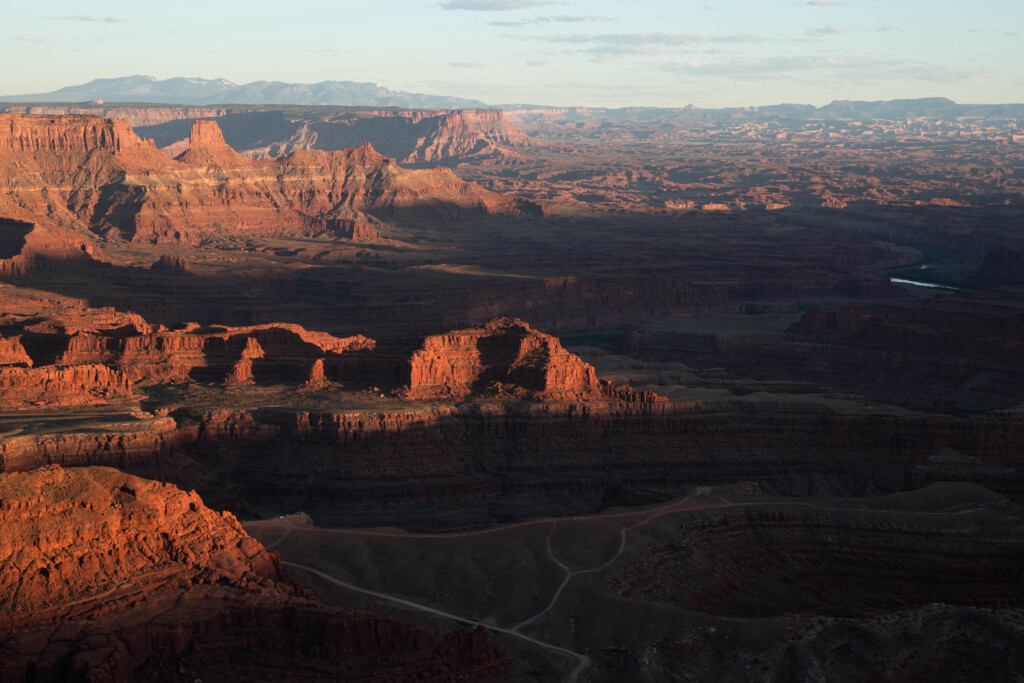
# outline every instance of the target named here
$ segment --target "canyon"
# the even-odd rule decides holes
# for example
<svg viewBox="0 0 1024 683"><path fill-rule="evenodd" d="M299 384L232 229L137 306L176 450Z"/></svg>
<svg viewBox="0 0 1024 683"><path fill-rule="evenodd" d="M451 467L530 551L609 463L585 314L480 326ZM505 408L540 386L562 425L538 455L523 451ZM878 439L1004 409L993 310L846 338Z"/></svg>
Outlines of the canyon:
<svg viewBox="0 0 1024 683"><path fill-rule="evenodd" d="M10 532L0 546L0 638L5 680L155 680L307 677L313 680L678 680L686 676L761 680L961 677L1009 681L1019 670L1022 443L1020 186L1014 112L966 111L938 101L870 109L854 105L788 112L410 110L278 105L7 104L0 116L0 517ZM893 118L904 107L926 107L917 124ZM944 134L954 129L983 132L968 141Z"/></svg>

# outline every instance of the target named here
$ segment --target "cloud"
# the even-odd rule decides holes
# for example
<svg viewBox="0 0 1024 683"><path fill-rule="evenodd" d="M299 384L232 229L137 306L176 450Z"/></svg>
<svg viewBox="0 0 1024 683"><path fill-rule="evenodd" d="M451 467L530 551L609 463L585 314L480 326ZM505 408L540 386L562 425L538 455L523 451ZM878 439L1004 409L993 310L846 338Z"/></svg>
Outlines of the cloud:
<svg viewBox="0 0 1024 683"><path fill-rule="evenodd" d="M808 29L806 34L814 38L830 35L835 35L844 34L847 32L845 28L837 25L828 25L821 27Z"/></svg>
<svg viewBox="0 0 1024 683"><path fill-rule="evenodd" d="M822 8L825 7L829 7L846 5L848 3L835 0L811 0L805 3L805 4L809 6Z"/></svg>
<svg viewBox="0 0 1024 683"><path fill-rule="evenodd" d="M874 30L878 33L883 33L901 30L897 27L893 26L880 25Z"/></svg>
<svg viewBox="0 0 1024 683"><path fill-rule="evenodd" d="M680 46L714 43L755 43L764 42L768 39L742 34L716 36L701 34L662 33L598 34L568 34L541 36L505 35L507 37L527 41L539 41L552 43L587 44L618 46L647 46L651 45Z"/></svg>
<svg viewBox="0 0 1024 683"><path fill-rule="evenodd" d="M452 67L459 68L478 69L484 67L484 65L478 62L449 62L448 65Z"/></svg>
<svg viewBox="0 0 1024 683"><path fill-rule="evenodd" d="M530 25L555 23L608 22L615 21L615 18L598 15L559 15L557 16L541 17L527 20L509 21L496 21L486 22L490 25L502 27L519 27Z"/></svg>
<svg viewBox="0 0 1024 683"><path fill-rule="evenodd" d="M576 45L578 53L591 56L599 62L607 62L618 56L630 55L637 56L652 56L685 53L687 47L705 44L742 44L766 42L765 38L741 34L718 36L698 34L664 33L631 33L629 34L567 34L542 36L515 34L504 34L504 37L524 41L533 41Z"/></svg>
<svg viewBox="0 0 1024 683"><path fill-rule="evenodd" d="M559 4L554 0L450 0L440 3L439 7L446 10L494 11L505 11L525 9L547 5Z"/></svg>
<svg viewBox="0 0 1024 683"><path fill-rule="evenodd" d="M725 62L702 63L695 60L665 64L662 69L682 75L694 77L715 77L743 81L772 79L791 80L801 82L819 82L824 79L845 83L864 84L887 80L906 80L950 84L991 77L993 72L987 70L975 71L957 70L941 65L909 60L884 59L867 56L837 56L806 55L773 57L754 60L737 60Z"/></svg>
<svg viewBox="0 0 1024 683"><path fill-rule="evenodd" d="M52 19L84 22L105 23L127 23L127 20L114 17L94 15L75 15L69 16L52 17Z"/></svg>
<svg viewBox="0 0 1024 683"><path fill-rule="evenodd" d="M40 37L29 35L24 34L20 34L11 40L23 42L42 43L49 42L48 39Z"/></svg>
<svg viewBox="0 0 1024 683"><path fill-rule="evenodd" d="M526 64L531 67L541 67L546 66L550 63L546 61L527 61Z"/></svg>
<svg viewBox="0 0 1024 683"><path fill-rule="evenodd" d="M537 20L538 23L553 22L571 23L588 22L594 21L599 22L608 22L615 21L615 18L601 15L557 15L550 17L543 17Z"/></svg>

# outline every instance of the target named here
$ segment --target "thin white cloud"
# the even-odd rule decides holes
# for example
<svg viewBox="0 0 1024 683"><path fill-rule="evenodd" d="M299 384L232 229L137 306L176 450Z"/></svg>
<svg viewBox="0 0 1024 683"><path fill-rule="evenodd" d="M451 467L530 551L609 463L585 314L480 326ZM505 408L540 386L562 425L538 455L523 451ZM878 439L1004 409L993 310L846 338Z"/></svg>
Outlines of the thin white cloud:
<svg viewBox="0 0 1024 683"><path fill-rule="evenodd" d="M814 38L832 35L838 35L848 33L844 27L835 25L827 25L822 27L808 29L806 34Z"/></svg>
<svg viewBox="0 0 1024 683"><path fill-rule="evenodd" d="M20 34L11 40L23 42L42 43L49 42L48 39L36 36L24 34Z"/></svg>
<svg viewBox="0 0 1024 683"><path fill-rule="evenodd" d="M765 38L743 34L723 35L689 34L661 32L655 33L605 34L568 34L541 36L507 35L505 37L528 41L535 41L555 43L613 45L621 46L654 45L679 46L714 43L754 43L767 42Z"/></svg>
<svg viewBox="0 0 1024 683"><path fill-rule="evenodd" d="M558 15L556 16L540 17L533 19L513 21L498 21L486 22L490 25L502 27L519 27L529 25L556 23L608 22L616 21L616 18L599 15Z"/></svg>
<svg viewBox="0 0 1024 683"><path fill-rule="evenodd" d="M574 50L580 54L587 55L599 63L608 63L621 56L654 56L687 53L689 47L697 45L730 44L746 44L766 42L768 39L742 34L717 36L713 35L670 33L631 33L629 34L567 34L542 36L518 34L504 34L504 37L518 40L566 44L578 46Z"/></svg>
<svg viewBox="0 0 1024 683"><path fill-rule="evenodd" d="M107 16L93 15L75 15L71 16L66 16L52 17L53 19L83 22L106 23L128 23L125 19Z"/></svg>
<svg viewBox="0 0 1024 683"><path fill-rule="evenodd" d="M559 4L554 0L450 0L439 4L442 9L451 10L490 11L507 11L525 9L542 6Z"/></svg>
<svg viewBox="0 0 1024 683"><path fill-rule="evenodd" d="M806 55L805 56L773 57L756 60L738 60L723 62L702 63L694 60L663 65L665 70L686 76L697 77L715 77L741 81L772 79L792 80L802 82L814 82L829 78L849 83L864 84L887 80L925 81L935 83L957 83L991 77L993 72L985 70L967 71L954 69L941 65L907 60L883 59L866 56L832 56Z"/></svg>
<svg viewBox="0 0 1024 683"><path fill-rule="evenodd" d="M609 22L617 20L613 17L609 17L602 15L558 15L550 17L542 17L538 19L538 23L555 22L568 23L591 22Z"/></svg>
<svg viewBox="0 0 1024 683"><path fill-rule="evenodd" d="M895 31L899 31L900 29L894 26L880 25L874 30L878 33L883 33Z"/></svg>
<svg viewBox="0 0 1024 683"><path fill-rule="evenodd" d="M457 68L478 69L485 67L482 63L476 62L463 62L449 62L448 65Z"/></svg>
<svg viewBox="0 0 1024 683"><path fill-rule="evenodd" d="M819 8L830 7L846 5L848 3L835 0L811 0L805 3L806 5Z"/></svg>

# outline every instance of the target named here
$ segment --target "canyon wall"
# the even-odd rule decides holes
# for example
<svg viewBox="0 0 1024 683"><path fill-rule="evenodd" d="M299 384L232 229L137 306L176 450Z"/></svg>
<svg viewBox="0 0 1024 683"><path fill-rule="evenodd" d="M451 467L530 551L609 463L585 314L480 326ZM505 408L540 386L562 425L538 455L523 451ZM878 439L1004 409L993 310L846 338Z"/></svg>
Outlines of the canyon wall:
<svg viewBox="0 0 1024 683"><path fill-rule="evenodd" d="M662 491L665 496L697 483L717 484L749 480L788 495L867 495L916 487L938 480L974 481L1022 500L1024 491L1017 455L1024 442L1024 427L1008 413L966 418L908 412L839 410L798 401L790 403L738 399L729 403L697 404L619 401L526 403L499 401L341 412L288 409L181 408L168 417L130 422L111 436L92 433L17 436L0 445L3 471L26 470L49 463L68 465L108 464L196 489L212 503L245 515L269 509L280 515L304 510L331 523L358 525L366 514L395 515L394 523L431 526L431 511L460 511L441 524L486 524L524 514L594 512L610 497L627 501L634 490ZM959 454L948 462L943 453Z"/></svg>
<svg viewBox="0 0 1024 683"><path fill-rule="evenodd" d="M0 168L20 180L0 197L0 214L9 219L47 223L84 233L113 234L128 240L158 243L193 243L221 229L252 235L290 234L295 235L334 234L339 237L372 237L373 217L449 219L467 215L540 215L540 207L527 201L490 192L443 169L407 171L366 145L336 152L298 150L281 159L259 162L243 158L227 146L216 123L199 120L192 125L189 148L173 161L158 151L152 142L137 138L126 121L79 116L52 117L0 114L0 149L6 150Z"/></svg>

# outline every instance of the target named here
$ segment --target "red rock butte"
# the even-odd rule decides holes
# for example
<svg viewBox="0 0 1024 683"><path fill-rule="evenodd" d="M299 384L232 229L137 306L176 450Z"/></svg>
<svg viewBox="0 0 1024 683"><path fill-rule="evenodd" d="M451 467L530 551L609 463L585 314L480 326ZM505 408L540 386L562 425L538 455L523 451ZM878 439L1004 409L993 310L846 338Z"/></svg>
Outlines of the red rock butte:
<svg viewBox="0 0 1024 683"><path fill-rule="evenodd" d="M426 399L462 397L474 394L527 397L544 400L593 400L614 396L631 400L659 400L653 395L642 396L628 390L624 393L597 379L594 368L563 348L557 338L534 330L525 322L512 318L496 318L482 325L426 338L410 360L407 398Z"/></svg>

